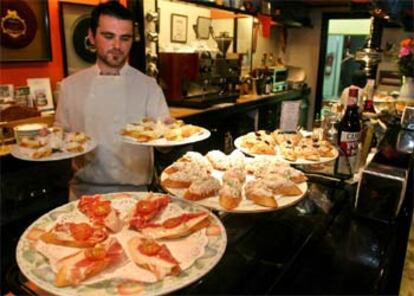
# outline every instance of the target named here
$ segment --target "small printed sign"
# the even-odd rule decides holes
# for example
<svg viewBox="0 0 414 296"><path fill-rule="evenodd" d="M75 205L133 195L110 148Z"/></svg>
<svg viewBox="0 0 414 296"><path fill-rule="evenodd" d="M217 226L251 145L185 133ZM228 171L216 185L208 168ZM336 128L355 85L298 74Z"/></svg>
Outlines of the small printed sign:
<svg viewBox="0 0 414 296"><path fill-rule="evenodd" d="M300 114L300 106L301 100L296 100L298 101L283 101L281 105L280 130L284 131L296 131L299 122Z"/></svg>
<svg viewBox="0 0 414 296"><path fill-rule="evenodd" d="M30 88L31 95L33 99L34 106L40 111L49 111L54 110L54 104L51 89L50 78L34 78L32 79L27 79L27 83Z"/></svg>

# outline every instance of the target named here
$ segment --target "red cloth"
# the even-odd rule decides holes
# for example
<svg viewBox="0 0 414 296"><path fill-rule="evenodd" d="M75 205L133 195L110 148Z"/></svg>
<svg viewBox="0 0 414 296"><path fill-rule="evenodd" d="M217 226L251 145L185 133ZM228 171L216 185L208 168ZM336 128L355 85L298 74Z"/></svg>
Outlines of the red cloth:
<svg viewBox="0 0 414 296"><path fill-rule="evenodd" d="M272 19L271 16L260 15L259 13L258 17L260 24L261 22L262 28L262 33L264 38L269 38L270 36L270 31Z"/></svg>

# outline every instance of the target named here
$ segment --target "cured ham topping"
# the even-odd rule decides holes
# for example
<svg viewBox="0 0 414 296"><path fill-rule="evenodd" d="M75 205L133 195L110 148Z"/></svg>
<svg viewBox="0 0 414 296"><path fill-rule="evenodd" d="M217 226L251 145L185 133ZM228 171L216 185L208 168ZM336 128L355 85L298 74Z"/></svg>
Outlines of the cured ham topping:
<svg viewBox="0 0 414 296"><path fill-rule="evenodd" d="M170 196L166 195L153 199L149 198L139 200L136 205L129 224L137 229L140 229L146 226L151 219L152 219L161 211L167 206L170 201Z"/></svg>
<svg viewBox="0 0 414 296"><path fill-rule="evenodd" d="M161 223L149 223L144 227L147 228L158 227L162 227L167 229L171 229L176 227L198 217L206 215L206 213L204 212L197 212L195 213L185 213L181 215L167 219Z"/></svg>
<svg viewBox="0 0 414 296"><path fill-rule="evenodd" d="M108 235L104 228L93 227L86 223L68 223L60 223L55 225L53 231L56 232L59 238L66 239L64 238L71 239L67 236L71 236L74 240L79 241L102 241L106 239Z"/></svg>
<svg viewBox="0 0 414 296"><path fill-rule="evenodd" d="M138 247L138 251L143 254L150 257L156 257L165 261L169 262L173 264L178 264L177 260L173 257L171 253L166 246L167 245L161 245L157 243L157 242L153 240L143 239L141 244Z"/></svg>
<svg viewBox="0 0 414 296"><path fill-rule="evenodd" d="M177 217L170 218L166 220L162 223L162 226L166 228L173 228L183 223L185 223L192 219L205 215L205 213L203 212L200 212L196 213L186 213L181 215Z"/></svg>
<svg viewBox="0 0 414 296"><path fill-rule="evenodd" d="M83 259L77 262L72 266L70 271L70 275L72 282L76 285L83 280L89 276L94 270L96 266L100 265L104 268L111 264L115 263L121 258L122 252L122 247L116 240L112 240L106 244L86 249L83 252Z"/></svg>

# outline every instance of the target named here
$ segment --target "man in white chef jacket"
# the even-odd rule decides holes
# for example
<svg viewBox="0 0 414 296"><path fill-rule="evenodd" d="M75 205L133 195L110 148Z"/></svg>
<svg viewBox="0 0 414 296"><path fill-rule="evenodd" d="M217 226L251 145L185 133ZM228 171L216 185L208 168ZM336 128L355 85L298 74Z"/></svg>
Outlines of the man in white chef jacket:
<svg viewBox="0 0 414 296"><path fill-rule="evenodd" d="M133 41L133 16L129 10L117 2L112 1L98 5L91 14L91 24L88 37L90 41L96 48L97 60L95 65L66 78L62 82L56 114L56 124L70 131L83 131L99 144L93 152L72 160L75 173L70 185L70 200L74 200L84 194L107 193L121 191L147 191L147 185L152 182L154 157L152 148L124 143L120 140L119 132L127 123L136 121L144 117L163 118L169 117L169 111L162 91L154 80L127 64L127 60Z"/></svg>

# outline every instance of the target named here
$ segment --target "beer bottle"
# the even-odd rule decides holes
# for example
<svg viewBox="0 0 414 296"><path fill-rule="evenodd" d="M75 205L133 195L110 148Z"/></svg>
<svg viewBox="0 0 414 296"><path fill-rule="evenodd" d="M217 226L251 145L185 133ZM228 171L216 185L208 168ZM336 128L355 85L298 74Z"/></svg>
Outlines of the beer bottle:
<svg viewBox="0 0 414 296"><path fill-rule="evenodd" d="M338 167L337 172L343 174L355 173L357 169L358 155L358 145L359 147L361 128L360 117L357 103L358 99L358 88L350 88L349 93L346 110L344 115L339 124L338 131L338 143L343 153L338 160Z"/></svg>

